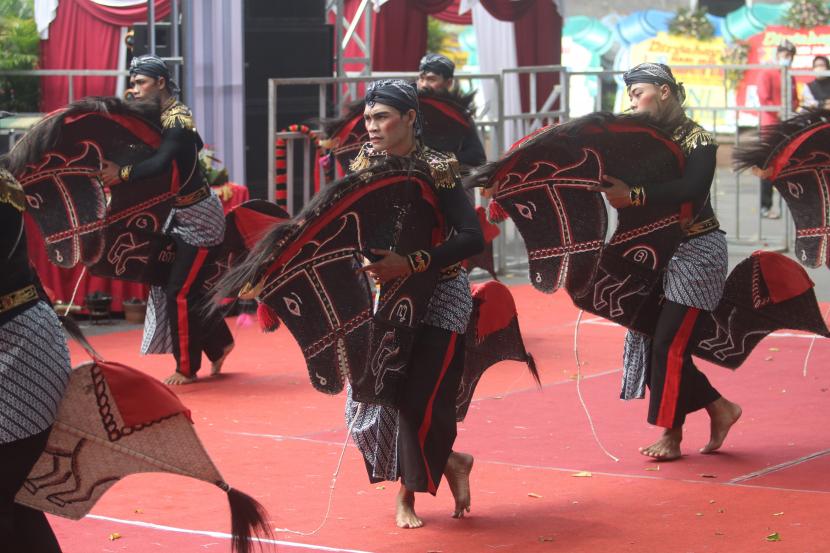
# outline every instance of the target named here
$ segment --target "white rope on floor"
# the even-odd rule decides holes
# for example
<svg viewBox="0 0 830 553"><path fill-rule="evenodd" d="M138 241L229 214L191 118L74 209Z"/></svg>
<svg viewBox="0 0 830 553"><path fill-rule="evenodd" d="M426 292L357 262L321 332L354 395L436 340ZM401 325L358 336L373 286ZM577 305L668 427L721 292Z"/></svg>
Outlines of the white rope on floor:
<svg viewBox="0 0 830 553"><path fill-rule="evenodd" d="M619 458L610 453L604 446L599 438L590 413L582 395L580 385L582 380L581 369L581 364L578 349L578 335L581 319L584 311L580 310L576 321L574 333L574 353L577 369L576 389L579 400L586 415L594 438L601 450L610 458L615 462L619 462Z"/></svg>

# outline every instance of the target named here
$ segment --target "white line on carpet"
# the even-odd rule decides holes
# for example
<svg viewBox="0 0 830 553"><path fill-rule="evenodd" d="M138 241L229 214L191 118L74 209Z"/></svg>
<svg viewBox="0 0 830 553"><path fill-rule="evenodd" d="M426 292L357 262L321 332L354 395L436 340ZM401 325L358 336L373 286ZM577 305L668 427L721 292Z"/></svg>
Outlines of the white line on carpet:
<svg viewBox="0 0 830 553"><path fill-rule="evenodd" d="M756 471L731 479L728 483L737 484L742 483L746 481L792 467L801 464L810 460L830 454L830 449L825 449L808 455Z"/></svg>
<svg viewBox="0 0 830 553"><path fill-rule="evenodd" d="M87 518L106 521L170 532L204 536L229 540L232 538L231 534L220 532L187 529L138 521L127 520L98 515L88 515L84 518ZM338 553L372 553L367 551L351 549L347 549L294 542L279 540L253 538L252 541L283 546L285 547L302 548L317 551L322 551Z"/></svg>

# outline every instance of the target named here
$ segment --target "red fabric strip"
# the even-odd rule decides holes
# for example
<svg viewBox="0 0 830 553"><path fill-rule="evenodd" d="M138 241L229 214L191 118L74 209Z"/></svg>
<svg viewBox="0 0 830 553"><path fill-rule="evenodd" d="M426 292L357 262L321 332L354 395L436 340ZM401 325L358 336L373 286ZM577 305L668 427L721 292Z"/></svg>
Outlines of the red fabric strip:
<svg viewBox="0 0 830 553"><path fill-rule="evenodd" d="M177 295L176 299L178 323L178 336L180 352L179 366L180 372L186 376L193 376L191 369L191 365L192 361L189 355L189 327L187 307L187 295L191 286L203 264L208 252L208 248L199 248L199 250L190 271L182 288Z"/></svg>
<svg viewBox="0 0 830 553"><path fill-rule="evenodd" d="M774 252L757 251L751 254L759 260L762 276L769 292L771 300L775 304L797 297L811 289L814 284L803 267L785 256Z"/></svg>
<svg viewBox="0 0 830 553"><path fill-rule="evenodd" d="M419 178L403 176L394 176L379 180L363 187L359 190L344 199L317 221L309 226L291 245L284 250L278 258L268 269L265 274L267 276L279 269L286 260L290 259L322 228L333 220L339 217L356 202L367 194L380 188L406 180L410 180L416 183L420 187L423 199L433 206L439 222L439 226L443 227L443 217L439 208L437 197L433 188L429 183ZM439 235L444 235L438 228ZM433 241L437 244L436 236ZM276 191L279 198L280 191Z"/></svg>
<svg viewBox="0 0 830 553"><path fill-rule="evenodd" d="M778 152L774 156L767 164L766 168L773 170L767 179L773 181L777 179L779 174L789 161L797 149L808 139L818 132L826 130L830 123L819 125L800 134L793 140Z"/></svg>
<svg viewBox="0 0 830 553"><path fill-rule="evenodd" d="M666 362L666 375L656 424L661 427L672 428L676 412L682 375L683 359L699 312L697 308L689 307L684 319L671 344Z"/></svg>
<svg viewBox="0 0 830 553"><path fill-rule="evenodd" d="M112 396L125 426L132 427L149 424L178 413L184 413L192 423L191 413L181 402L174 392L159 381L137 370L119 363L104 361L97 361Z"/></svg>
<svg viewBox="0 0 830 553"><path fill-rule="evenodd" d="M437 485L433 480L429 465L426 458L425 450L424 450L426 438L431 426L433 404L439 388L444 378L455 351L455 345L457 334L452 332L448 346L443 359L441 371L426 407L424 418L418 432L418 437L420 449L424 465L428 480L428 491L433 494L437 493Z"/></svg>
<svg viewBox="0 0 830 553"><path fill-rule="evenodd" d="M453 106L439 100L432 98L420 98L420 103L429 105L443 113L445 115L457 121L464 126L468 128L470 127L470 120L461 113Z"/></svg>
<svg viewBox="0 0 830 553"><path fill-rule="evenodd" d="M479 303L478 321L476 327L476 340L480 343L488 336L507 327L517 315L514 299L506 286L499 281L488 281L480 285L473 285L472 290L473 299Z"/></svg>

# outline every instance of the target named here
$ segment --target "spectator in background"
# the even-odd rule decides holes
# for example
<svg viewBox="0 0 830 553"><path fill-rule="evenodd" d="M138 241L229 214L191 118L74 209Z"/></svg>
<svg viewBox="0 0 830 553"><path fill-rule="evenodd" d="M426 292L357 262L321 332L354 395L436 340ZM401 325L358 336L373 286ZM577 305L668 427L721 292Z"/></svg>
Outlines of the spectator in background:
<svg viewBox="0 0 830 553"><path fill-rule="evenodd" d="M807 108L819 108L826 109L830 108L830 76L825 75L823 76L818 76L804 88L801 106ZM813 70L817 72L826 72L830 67L830 60L824 56L816 56L813 61L812 66Z"/></svg>
<svg viewBox="0 0 830 553"><path fill-rule="evenodd" d="M784 106L784 89L781 79L781 71L777 69L768 69L760 72L757 83L758 96L761 106L773 106L780 107ZM772 210L773 189L772 180L761 178L761 216L772 219L780 217L780 212ZM790 67L796 52L795 46L789 41L785 39L778 46L776 52L776 62L779 66ZM760 120L762 126L777 124L781 119L781 111L761 111ZM795 80L791 77L791 108L794 112L799 105Z"/></svg>

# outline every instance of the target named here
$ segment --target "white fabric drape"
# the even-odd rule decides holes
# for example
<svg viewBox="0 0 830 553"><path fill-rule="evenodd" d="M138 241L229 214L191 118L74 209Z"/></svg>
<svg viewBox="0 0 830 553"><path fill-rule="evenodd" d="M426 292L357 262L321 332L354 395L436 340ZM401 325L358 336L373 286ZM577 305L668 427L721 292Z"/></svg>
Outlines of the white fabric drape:
<svg viewBox="0 0 830 553"><path fill-rule="evenodd" d="M38 33L41 39L45 40L49 38L48 28L51 23L56 17L59 0L34 0L34 17Z"/></svg>
<svg viewBox="0 0 830 553"><path fill-rule="evenodd" d="M245 97L244 84L244 23L242 2L222 0L191 0L192 9L185 10L188 17L185 50L187 63L185 75L188 93L187 101L194 113L197 126L203 139L222 161L232 182L245 183L244 114Z"/></svg>
<svg viewBox="0 0 830 553"><path fill-rule="evenodd" d="M47 40L49 37L49 27L51 22L55 20L59 2L59 0L34 0L34 17L39 35L42 40ZM90 0L94 3L106 6L119 8L130 7L142 4L146 4L146 0Z"/></svg>
<svg viewBox="0 0 830 553"><path fill-rule="evenodd" d="M504 69L517 67L516 43L513 23L498 21L484 7L474 0L472 19L476 34L478 52L479 68L482 73L500 73ZM514 75L505 76L503 104L504 115L517 114L521 112L520 96L518 78ZM485 109L495 115L498 110L497 92L492 82L485 80L482 87L487 105ZM506 149L522 136L519 126L512 122L505 122L502 149ZM462 0L462 7L465 2L473 2L473 0Z"/></svg>

